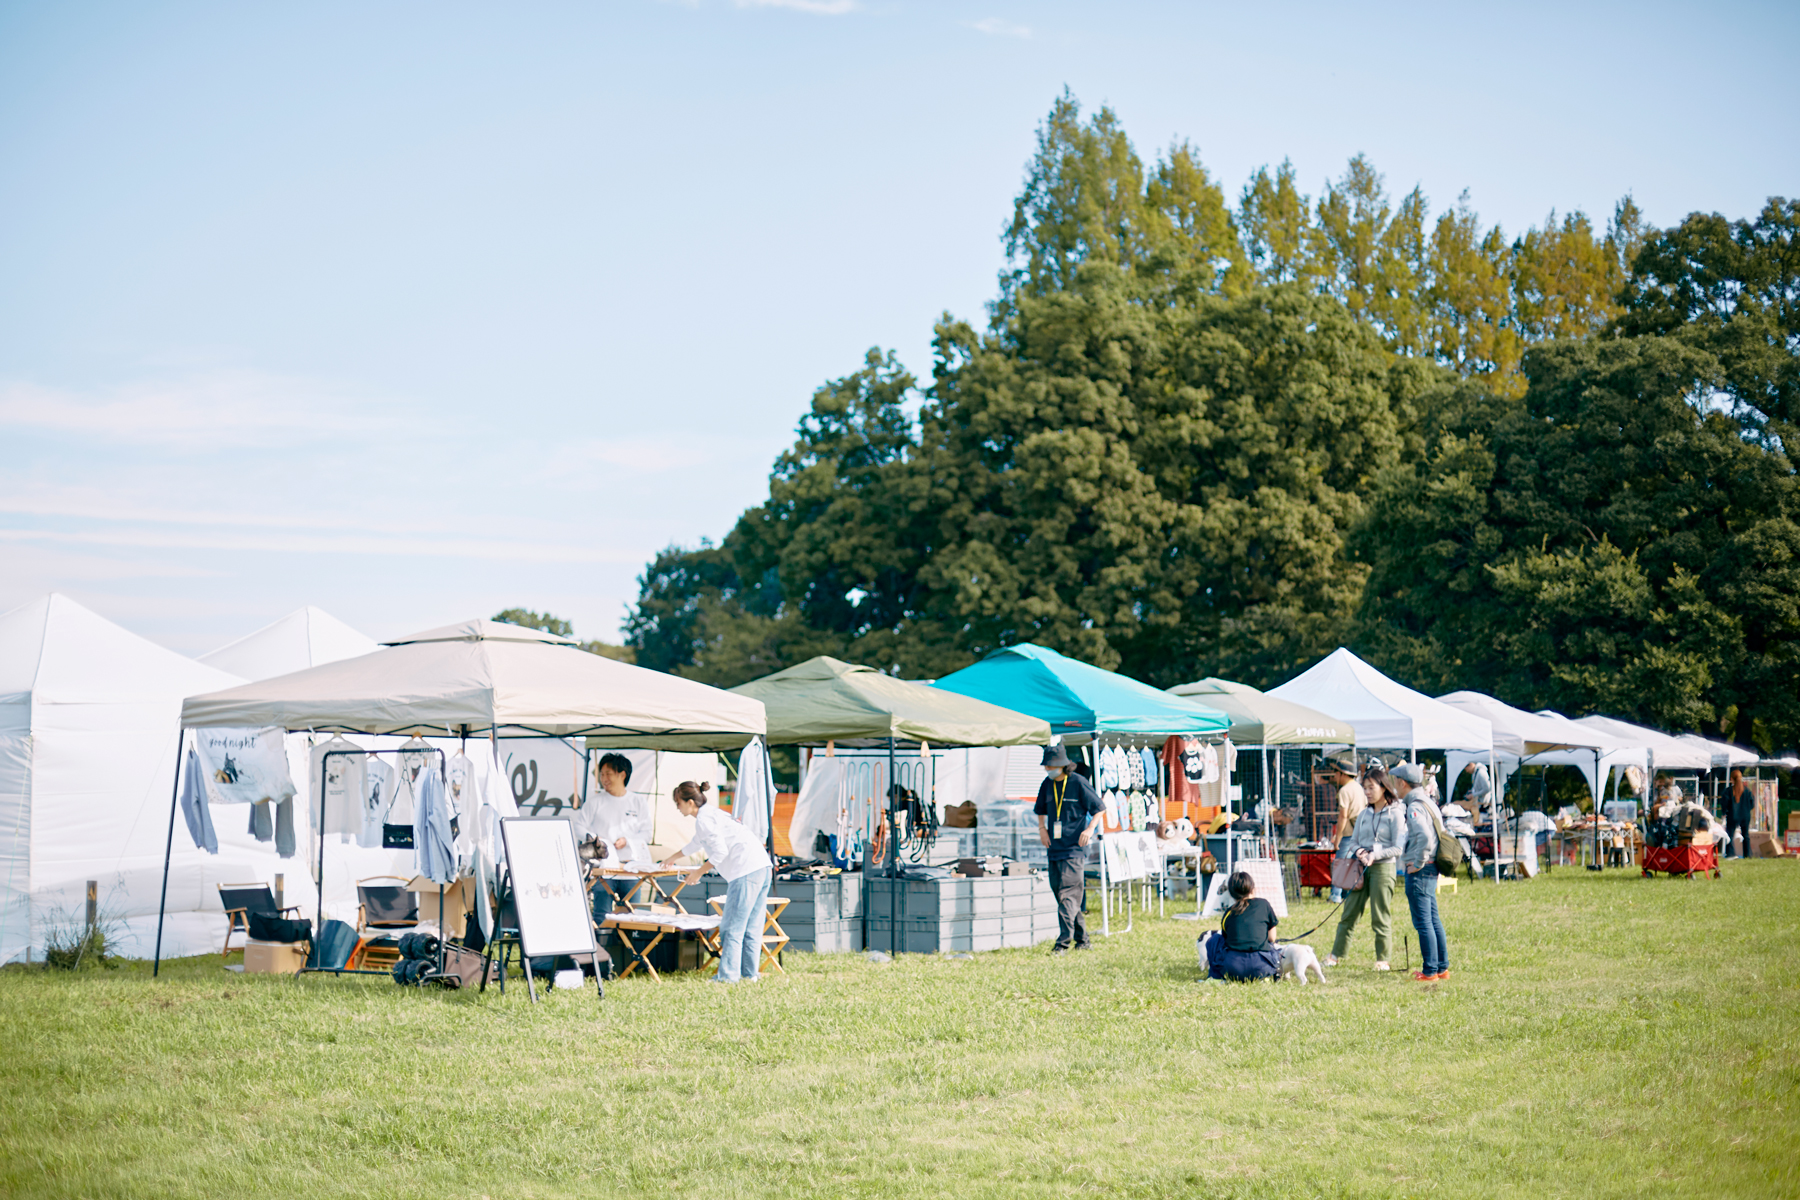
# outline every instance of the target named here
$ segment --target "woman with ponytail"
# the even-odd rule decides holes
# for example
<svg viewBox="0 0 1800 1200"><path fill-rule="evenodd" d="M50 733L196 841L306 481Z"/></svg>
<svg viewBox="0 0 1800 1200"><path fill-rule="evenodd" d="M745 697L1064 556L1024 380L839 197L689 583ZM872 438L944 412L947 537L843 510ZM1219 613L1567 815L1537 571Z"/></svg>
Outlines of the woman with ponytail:
<svg viewBox="0 0 1800 1200"><path fill-rule="evenodd" d="M1249 979L1274 978L1280 971L1280 951L1272 935L1279 920L1269 902L1255 896L1255 881L1247 872L1237 871L1229 877L1226 887L1235 904L1225 914L1221 931L1208 935L1205 940L1209 977L1216 979Z"/></svg>
<svg viewBox="0 0 1800 1200"><path fill-rule="evenodd" d="M664 865L701 850L728 885L720 926L720 958L716 982L729 983L758 980L766 902L771 887L772 863L761 844L744 826L708 803L708 783L681 782L672 793L677 810L696 821L694 840L664 861Z"/></svg>

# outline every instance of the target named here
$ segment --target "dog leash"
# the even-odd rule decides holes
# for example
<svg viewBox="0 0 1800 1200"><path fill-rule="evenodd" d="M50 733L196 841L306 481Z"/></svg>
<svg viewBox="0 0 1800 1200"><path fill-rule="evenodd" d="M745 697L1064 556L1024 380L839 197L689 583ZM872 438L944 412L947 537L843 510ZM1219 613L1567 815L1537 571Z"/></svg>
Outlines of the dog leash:
<svg viewBox="0 0 1800 1200"><path fill-rule="evenodd" d="M1303 933L1287 939L1285 941L1296 942L1301 941L1313 934L1331 919L1332 914L1342 907L1341 899L1327 914L1325 918L1311 929Z"/></svg>

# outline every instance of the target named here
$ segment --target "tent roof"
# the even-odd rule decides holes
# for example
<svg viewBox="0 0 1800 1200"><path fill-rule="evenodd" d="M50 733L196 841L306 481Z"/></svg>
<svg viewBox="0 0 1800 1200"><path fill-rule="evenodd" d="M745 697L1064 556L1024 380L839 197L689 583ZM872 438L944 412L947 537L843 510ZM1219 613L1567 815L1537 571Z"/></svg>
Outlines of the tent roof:
<svg viewBox="0 0 1800 1200"><path fill-rule="evenodd" d="M317 607L306 606L289 613L274 622L200 657L199 661L253 681L372 652L378 647L375 641Z"/></svg>
<svg viewBox="0 0 1800 1200"><path fill-rule="evenodd" d="M945 745L979 746L1043 745L1051 739L1047 722L963 695L919 683L900 680L868 667L849 664L828 656L821 656L731 689L735 693L760 699L767 708L770 744L821 744L829 740L847 744L884 744L888 738Z"/></svg>
<svg viewBox="0 0 1800 1200"><path fill-rule="evenodd" d="M359 657L329 663L251 684L187 698L181 716L186 726L264 726L373 734L432 734L588 736L592 745L652 749L722 749L742 746L765 729L762 702L703 684L590 654L551 635L488 622L469 622L433 631Z"/></svg>
<svg viewBox="0 0 1800 1200"><path fill-rule="evenodd" d="M936 681L939 688L1031 714L1048 722L1053 734L1080 741L1095 733L1151 735L1225 733L1231 722L1221 711L1165 693L1131 678L1087 664L1031 643L995 651L979 662Z"/></svg>
<svg viewBox="0 0 1800 1200"><path fill-rule="evenodd" d="M536 629L487 619L476 619L452 624L414 633L382 644L389 647L422 643L460 641L479 641L533 642L575 646L579 644L573 639Z"/></svg>
<svg viewBox="0 0 1800 1200"><path fill-rule="evenodd" d="M172 700L199 690L234 686L241 678L162 647L99 616L65 595L53 592L0 615L0 697L23 699L27 694L34 703L103 703L136 700Z"/></svg>
<svg viewBox="0 0 1800 1200"><path fill-rule="evenodd" d="M1379 748L1491 750L1493 729L1487 719L1440 702L1392 680L1346 649L1341 647L1303 673L1269 692L1273 696L1317 708L1354 725L1359 745Z"/></svg>
<svg viewBox="0 0 1800 1200"><path fill-rule="evenodd" d="M1193 699L1226 714L1232 721L1230 735L1235 742L1246 745L1306 745L1351 744L1356 740L1354 730L1349 724L1316 709L1268 695L1249 685L1213 677L1167 689L1170 694Z"/></svg>
<svg viewBox="0 0 1800 1200"><path fill-rule="evenodd" d="M1762 761L1760 753L1732 744L1692 734L1675 736L1675 741L1697 748L1704 748L1711 754L1713 767L1739 767L1755 765Z"/></svg>
<svg viewBox="0 0 1800 1200"><path fill-rule="evenodd" d="M1599 730L1559 716L1547 716L1515 708L1485 694L1466 690L1446 694L1437 698L1443 703L1488 720L1492 727L1494 751L1521 756L1530 756L1561 749L1616 749L1624 744L1618 739Z"/></svg>
<svg viewBox="0 0 1800 1200"><path fill-rule="evenodd" d="M1648 749L1654 768L1709 769L1712 764L1711 748L1688 745L1665 733L1612 718L1592 715L1578 719L1577 723L1611 734L1627 746Z"/></svg>

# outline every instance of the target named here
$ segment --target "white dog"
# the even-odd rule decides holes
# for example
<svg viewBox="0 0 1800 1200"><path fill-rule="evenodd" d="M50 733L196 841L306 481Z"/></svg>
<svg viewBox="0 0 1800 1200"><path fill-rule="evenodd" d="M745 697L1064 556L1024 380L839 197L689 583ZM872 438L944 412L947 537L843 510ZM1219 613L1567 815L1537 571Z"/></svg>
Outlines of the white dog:
<svg viewBox="0 0 1800 1200"><path fill-rule="evenodd" d="M1319 959L1314 949L1304 943L1289 942L1281 944L1281 965L1278 977L1293 976L1302 986L1307 983L1306 974L1309 968L1323 985L1326 981Z"/></svg>
<svg viewBox="0 0 1800 1200"><path fill-rule="evenodd" d="M1280 943L1281 961L1278 978L1292 977L1303 986L1307 983L1306 973L1310 969L1320 983L1325 983L1326 979L1316 953L1310 946L1296 942ZM1206 935L1197 938L1197 955L1202 976L1209 974L1210 966L1206 946Z"/></svg>

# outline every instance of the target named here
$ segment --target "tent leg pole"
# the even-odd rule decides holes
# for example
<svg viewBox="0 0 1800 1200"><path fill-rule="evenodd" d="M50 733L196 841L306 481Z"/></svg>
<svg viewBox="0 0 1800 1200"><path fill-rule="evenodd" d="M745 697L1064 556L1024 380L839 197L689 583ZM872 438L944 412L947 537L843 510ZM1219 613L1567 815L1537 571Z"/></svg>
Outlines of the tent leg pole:
<svg viewBox="0 0 1800 1200"><path fill-rule="evenodd" d="M321 938L323 930L323 882L327 819L326 815L327 793L327 761L334 753L328 750L320 759L320 791L318 817L318 858L316 878L316 913L314 931L314 938Z"/></svg>
<svg viewBox="0 0 1800 1200"><path fill-rule="evenodd" d="M182 773L182 750L185 740L185 728L178 728L177 749L174 764L168 829L165 844L165 855L159 904L157 934L153 962L153 978L158 977L160 969L160 956L166 911L167 888L172 858L172 839ZM28 924L27 943L29 949L30 932Z"/></svg>

